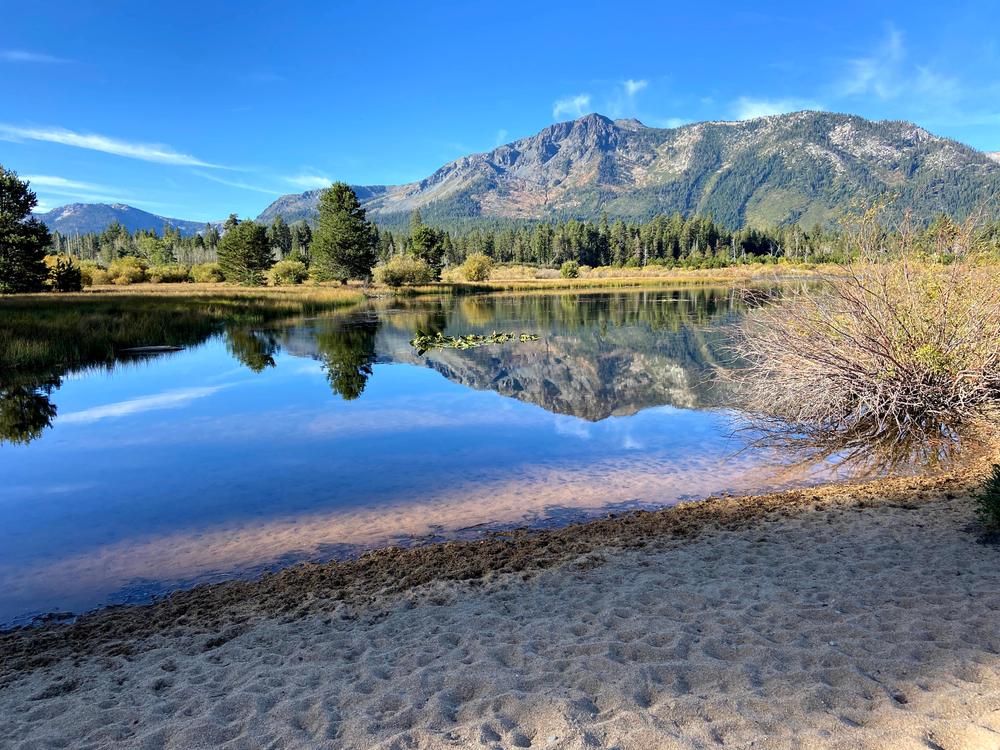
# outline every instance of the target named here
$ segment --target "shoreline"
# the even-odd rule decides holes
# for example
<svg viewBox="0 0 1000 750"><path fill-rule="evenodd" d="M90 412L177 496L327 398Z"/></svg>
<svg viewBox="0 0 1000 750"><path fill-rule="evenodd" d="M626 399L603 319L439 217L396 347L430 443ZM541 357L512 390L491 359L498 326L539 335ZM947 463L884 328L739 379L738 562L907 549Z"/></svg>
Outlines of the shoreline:
<svg viewBox="0 0 1000 750"><path fill-rule="evenodd" d="M994 623L1000 600L997 547L978 542L969 492L982 472L968 468L936 477L835 485L753 497L712 498L663 511L625 514L548 532L520 531L474 543L454 542L412 550L384 549L347 563L300 566L258 581L216 584L173 595L154 604L98 610L69 625L49 624L0 634L0 747L245 748L518 748L654 750L711 746L888 750L976 750L1000 745L1000 637Z"/></svg>
<svg viewBox="0 0 1000 750"><path fill-rule="evenodd" d="M550 529L524 528L488 532L475 541L451 540L410 547L393 546L371 550L349 560L296 564L253 580L239 579L198 585L143 604L115 604L0 631L0 689L15 675L72 656L120 650L126 642L150 638L182 624L189 632L216 632L230 624L279 617L307 617L342 607L394 601L412 589L443 581L470 582L473 587L495 577L523 574L524 578L582 557L640 549L656 543L693 541L703 536L771 523L812 511L836 508L860 511L883 506L917 508L929 498L966 496L981 480L990 462L982 457L971 464L933 476L885 478L862 482L836 482L765 494L712 496L657 510L626 511Z"/></svg>

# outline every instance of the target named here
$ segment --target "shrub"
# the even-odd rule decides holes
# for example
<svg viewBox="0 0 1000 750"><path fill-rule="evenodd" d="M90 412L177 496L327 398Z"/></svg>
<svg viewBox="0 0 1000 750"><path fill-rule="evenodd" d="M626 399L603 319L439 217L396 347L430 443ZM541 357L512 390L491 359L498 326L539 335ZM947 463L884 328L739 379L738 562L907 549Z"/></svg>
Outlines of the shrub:
<svg viewBox="0 0 1000 750"><path fill-rule="evenodd" d="M58 292L67 292L80 291L82 287L82 273L79 265L71 256L64 254L53 256L45 256L44 261L48 271L47 286L52 290Z"/></svg>
<svg viewBox="0 0 1000 750"><path fill-rule="evenodd" d="M309 273L304 263L294 260L284 260L275 264L268 273L268 281L272 286L289 285L297 285L309 278Z"/></svg>
<svg viewBox="0 0 1000 750"><path fill-rule="evenodd" d="M465 261L459 269L467 281L474 282L481 282L489 280L492 270L492 261L489 257L482 253L473 253L467 257Z"/></svg>
<svg viewBox="0 0 1000 750"><path fill-rule="evenodd" d="M993 464L991 475L987 478L980 492L974 496L977 503L977 518L988 532L1000 532L1000 465Z"/></svg>
<svg viewBox="0 0 1000 750"><path fill-rule="evenodd" d="M128 285L144 281L145 277L145 272L148 267L148 263L141 259L130 256L124 256L111 263L108 270L109 281L117 285Z"/></svg>
<svg viewBox="0 0 1000 750"><path fill-rule="evenodd" d="M220 283L226 280L222 270L218 263L195 264L190 268L189 276L194 283Z"/></svg>
<svg viewBox="0 0 1000 750"><path fill-rule="evenodd" d="M186 266L179 264L171 264L167 265L153 266L146 271L146 277L149 282L154 283L176 283L187 282L189 279L189 272Z"/></svg>
<svg viewBox="0 0 1000 750"><path fill-rule="evenodd" d="M397 287L409 284L419 284L433 282L436 277L436 273L425 260L408 256L398 255L392 257L386 264L376 267L373 271L376 283L383 284L392 287Z"/></svg>
<svg viewBox="0 0 1000 750"><path fill-rule="evenodd" d="M575 261L567 261L562 264L560 271L562 278L569 279L577 278L579 275L579 264Z"/></svg>
<svg viewBox="0 0 1000 750"><path fill-rule="evenodd" d="M983 233L973 219L966 225L960 258L947 267L932 262L915 251L913 237L906 229L888 235L879 227L877 206L849 223L845 237L856 256L837 273L800 288L756 310L742 323L736 349L748 366L736 372L745 408L770 425L787 425L825 435L861 435L898 444L911 437L972 425L991 416L1000 406L1000 272L994 263L985 262L978 242Z"/></svg>
<svg viewBox="0 0 1000 750"><path fill-rule="evenodd" d="M110 278L107 271L99 267L95 261L84 260L80 262L81 280L83 286L105 285L110 283Z"/></svg>

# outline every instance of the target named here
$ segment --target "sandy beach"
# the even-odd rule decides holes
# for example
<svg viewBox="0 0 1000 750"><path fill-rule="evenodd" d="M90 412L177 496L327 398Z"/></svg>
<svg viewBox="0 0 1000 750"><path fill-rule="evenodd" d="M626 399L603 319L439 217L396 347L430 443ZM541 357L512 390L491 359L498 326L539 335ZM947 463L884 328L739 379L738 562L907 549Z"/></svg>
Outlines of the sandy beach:
<svg viewBox="0 0 1000 750"><path fill-rule="evenodd" d="M968 494L976 476L968 471L932 479L886 480L862 486L821 488L760 497L715 499L666 511L605 519L557 531L373 553L353 562L292 569L255 582L233 582L180 593L153 605L92 612L70 625L49 625L0 635L0 748L508 748L853 748L974 750L1000 748L1000 546L980 543Z"/></svg>

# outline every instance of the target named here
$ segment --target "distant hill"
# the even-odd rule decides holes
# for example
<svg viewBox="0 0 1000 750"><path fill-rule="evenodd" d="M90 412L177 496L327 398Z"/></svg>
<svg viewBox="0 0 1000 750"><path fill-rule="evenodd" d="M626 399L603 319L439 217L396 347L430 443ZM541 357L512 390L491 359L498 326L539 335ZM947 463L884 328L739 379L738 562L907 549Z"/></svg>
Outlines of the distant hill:
<svg viewBox="0 0 1000 750"><path fill-rule="evenodd" d="M161 235L165 223L177 228L185 237L205 232L205 223L164 217L134 208L125 204L91 204L75 203L53 209L45 213L35 214L51 230L66 235L92 233L101 233L112 221L117 221L131 233L141 229L154 229ZM220 229L224 222L211 222Z"/></svg>
<svg viewBox="0 0 1000 750"><path fill-rule="evenodd" d="M800 112L739 122L704 122L671 129L650 128L635 120L614 120L595 114L548 127L536 135L451 162L420 182L396 186L355 186L356 191L374 220L386 223L400 222L416 207L430 224L472 217L515 219L592 219L605 209L610 216L645 220L658 213L711 213L732 228L790 222L832 224L855 200L886 192L899 193L898 210L911 209L917 218L928 219L942 211L961 218L1000 190L1000 165L997 154L986 154L903 121L872 122L856 116L814 112ZM310 218L315 212L319 190L279 198L257 218L268 223L280 212L287 222Z"/></svg>

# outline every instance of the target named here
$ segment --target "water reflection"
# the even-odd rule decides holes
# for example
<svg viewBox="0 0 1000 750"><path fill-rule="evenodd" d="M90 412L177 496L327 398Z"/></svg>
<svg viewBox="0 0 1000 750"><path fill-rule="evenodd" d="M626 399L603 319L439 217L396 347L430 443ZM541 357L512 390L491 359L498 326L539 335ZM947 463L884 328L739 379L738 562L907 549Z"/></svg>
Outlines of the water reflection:
<svg viewBox="0 0 1000 750"><path fill-rule="evenodd" d="M344 313L259 326L237 326L181 352L120 362L108 371L97 367L3 380L0 389L0 623L55 606L74 609L139 598L201 581L258 573L262 566L331 557L435 533L438 538L476 534L469 527L562 523L582 515L614 509L661 506L722 491L748 491L781 483L773 477L758 481L747 474L773 459L766 445L733 455L751 439L737 432L725 408L732 394L709 376L726 365L727 332L746 308L729 290L666 289L653 292L513 295L378 301ZM496 331L536 334L539 340L418 354L409 343L417 329L430 333L488 335ZM811 454L812 461L826 463L849 447Z"/></svg>
<svg viewBox="0 0 1000 750"><path fill-rule="evenodd" d="M5 383L0 383L0 444L25 445L40 438L45 430L50 427L57 413L57 409L51 400L53 392L62 384L58 377L51 376L40 381L32 380L18 382L18 379L11 378Z"/></svg>

